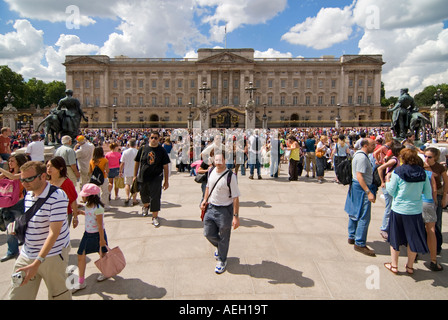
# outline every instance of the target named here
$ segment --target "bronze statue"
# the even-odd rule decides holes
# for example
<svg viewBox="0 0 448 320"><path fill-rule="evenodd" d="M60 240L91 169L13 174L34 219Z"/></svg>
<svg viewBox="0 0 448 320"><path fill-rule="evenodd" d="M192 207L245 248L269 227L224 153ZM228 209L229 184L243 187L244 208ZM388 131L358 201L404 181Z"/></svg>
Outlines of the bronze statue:
<svg viewBox="0 0 448 320"><path fill-rule="evenodd" d="M411 129L410 123L412 118L412 114L418 111L413 98L408 94L408 90L409 89L405 88L400 90L400 96L396 104L393 108L386 110L389 112L393 112L392 116L391 127L397 137L400 138L405 139L409 129Z"/></svg>
<svg viewBox="0 0 448 320"><path fill-rule="evenodd" d="M65 91L66 97L60 100L57 107L51 110L49 115L40 123L37 129L43 124L45 124L46 136L45 142L48 144L49 139L48 135L51 134L51 141L54 145L60 143L60 137L67 135L71 137L72 141L76 141L76 137L79 133L80 122L82 117L87 123L88 119L82 110L80 102L75 98L73 98L73 91L69 89Z"/></svg>

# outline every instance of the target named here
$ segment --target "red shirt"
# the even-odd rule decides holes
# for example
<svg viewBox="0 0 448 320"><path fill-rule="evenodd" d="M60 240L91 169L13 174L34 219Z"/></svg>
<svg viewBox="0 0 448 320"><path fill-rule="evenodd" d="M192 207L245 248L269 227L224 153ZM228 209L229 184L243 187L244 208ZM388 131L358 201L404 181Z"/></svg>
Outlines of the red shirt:
<svg viewBox="0 0 448 320"><path fill-rule="evenodd" d="M60 187L66 194L69 200L69 203L67 213L69 214L73 213L72 212L71 204L77 199L77 192L73 183L69 178L66 178L65 180Z"/></svg>
<svg viewBox="0 0 448 320"><path fill-rule="evenodd" d="M2 135L0 135L0 153L10 153L10 138Z"/></svg>

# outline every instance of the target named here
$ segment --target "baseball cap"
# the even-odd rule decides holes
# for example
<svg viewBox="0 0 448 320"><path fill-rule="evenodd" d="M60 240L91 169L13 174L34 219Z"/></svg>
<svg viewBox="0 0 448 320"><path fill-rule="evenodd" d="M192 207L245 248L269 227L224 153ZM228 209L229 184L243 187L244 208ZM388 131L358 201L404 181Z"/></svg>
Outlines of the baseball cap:
<svg viewBox="0 0 448 320"><path fill-rule="evenodd" d="M85 137L82 135L78 135L76 138L77 141L80 142L85 140Z"/></svg>
<svg viewBox="0 0 448 320"><path fill-rule="evenodd" d="M79 194L79 195L83 197L87 197L92 195L96 195L100 194L101 188L96 185L92 183L87 183L89 184L85 184Z"/></svg>

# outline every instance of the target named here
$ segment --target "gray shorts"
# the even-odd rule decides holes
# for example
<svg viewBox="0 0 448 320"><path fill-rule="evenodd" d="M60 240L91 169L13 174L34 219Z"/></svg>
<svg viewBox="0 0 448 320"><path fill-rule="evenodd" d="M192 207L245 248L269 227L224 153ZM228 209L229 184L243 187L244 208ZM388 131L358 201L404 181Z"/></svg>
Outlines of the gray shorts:
<svg viewBox="0 0 448 320"><path fill-rule="evenodd" d="M423 202L422 218L423 218L424 223L430 223L434 222L434 224L437 220L436 207L435 203L433 203Z"/></svg>

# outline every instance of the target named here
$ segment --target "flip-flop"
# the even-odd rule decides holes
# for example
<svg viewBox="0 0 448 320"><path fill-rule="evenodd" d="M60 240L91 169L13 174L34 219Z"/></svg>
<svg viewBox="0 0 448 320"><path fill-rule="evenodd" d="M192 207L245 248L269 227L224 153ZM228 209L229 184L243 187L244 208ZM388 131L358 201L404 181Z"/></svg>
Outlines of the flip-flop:
<svg viewBox="0 0 448 320"><path fill-rule="evenodd" d="M385 268L387 269L394 274L398 274L398 267L396 267L392 266L391 262L387 263L384 263Z"/></svg>

